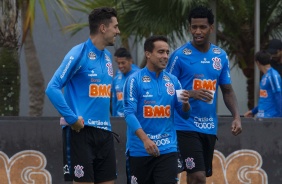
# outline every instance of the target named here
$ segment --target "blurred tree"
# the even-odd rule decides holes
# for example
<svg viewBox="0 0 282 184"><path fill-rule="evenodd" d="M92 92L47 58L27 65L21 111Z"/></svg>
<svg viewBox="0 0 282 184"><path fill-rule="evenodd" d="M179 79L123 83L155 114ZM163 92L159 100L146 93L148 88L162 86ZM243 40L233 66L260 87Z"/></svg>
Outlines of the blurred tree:
<svg viewBox="0 0 282 184"><path fill-rule="evenodd" d="M19 111L20 79L19 52L18 54L19 45L20 31L19 8L19 4L15 1L8 0L4 0L0 4L0 116L14 116L18 115Z"/></svg>
<svg viewBox="0 0 282 184"><path fill-rule="evenodd" d="M27 66L29 93L29 116L41 116L43 112L44 98L45 95L44 90L44 80L36 50L32 35L32 30L35 19L35 11L36 3L39 3L47 23L49 23L45 0L4 0L0 4L0 58L0 85L1 89L0 98L0 116L18 116L19 114L20 79L20 75L19 54L22 47L24 48L26 65ZM57 0L53 2L64 12L68 13L67 7L63 0Z"/></svg>
<svg viewBox="0 0 282 184"><path fill-rule="evenodd" d="M70 7L74 9L88 14L93 7L104 6L114 6L118 11L118 16L119 26L121 31L122 45L128 48L128 37L134 35L135 41L139 41L147 37L152 34L160 34L167 35L173 44L178 39L185 42L185 33L188 28L187 15L192 6L203 4L208 5L209 1L205 0L200 1L174 0L175 1L167 0L115 0L109 0L106 5L104 0L74 0L75 5ZM223 0L221 1L216 1L216 16L217 24L216 33L218 44L226 50L230 58L235 61L233 64L237 64L247 79L247 86L248 100L247 105L250 110L254 105L254 46L255 42L254 37L255 19L254 15L255 9L255 1L249 0ZM282 30L282 0L260 0L260 41L261 49L265 49L271 37L282 38ZM74 33L78 31L87 24L83 23L78 23L67 26L65 29Z"/></svg>
<svg viewBox="0 0 282 184"><path fill-rule="evenodd" d="M255 1L245 0L224 0L217 3L217 14L218 28L216 32L218 41L227 52L230 58L234 58L235 62L243 72L247 79L247 83L248 101L247 105L250 110L254 107L254 100L255 78L254 74L255 69L254 67L255 37L254 39L255 31ZM282 0L260 0L260 49L266 49L268 42L271 37L282 38Z"/></svg>

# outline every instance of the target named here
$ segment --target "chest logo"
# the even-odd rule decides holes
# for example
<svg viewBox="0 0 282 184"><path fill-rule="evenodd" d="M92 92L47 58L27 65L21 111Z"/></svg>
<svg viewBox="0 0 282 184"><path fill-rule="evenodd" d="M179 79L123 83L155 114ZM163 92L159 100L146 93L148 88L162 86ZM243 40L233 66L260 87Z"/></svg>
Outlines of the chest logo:
<svg viewBox="0 0 282 184"><path fill-rule="evenodd" d="M183 50L183 54L187 55L191 55L192 54L192 50L186 48Z"/></svg>
<svg viewBox="0 0 282 184"><path fill-rule="evenodd" d="M111 61L109 57L105 54L105 60L109 62Z"/></svg>
<svg viewBox="0 0 282 184"><path fill-rule="evenodd" d="M217 57L213 57L215 58L212 58L213 64L213 68L217 70L221 70L222 68L221 59Z"/></svg>
<svg viewBox="0 0 282 184"><path fill-rule="evenodd" d="M151 80L149 76L143 76L142 79L143 82L151 82Z"/></svg>
<svg viewBox="0 0 282 184"><path fill-rule="evenodd" d="M95 53L91 51L92 52L89 52L88 56L90 60L95 60L96 58L96 54Z"/></svg>
<svg viewBox="0 0 282 184"><path fill-rule="evenodd" d="M221 52L219 48L214 48L212 51L216 54L220 54Z"/></svg>
<svg viewBox="0 0 282 184"><path fill-rule="evenodd" d="M174 85L172 83L168 82L164 85L167 87L167 93L172 96L172 95L176 94L175 93Z"/></svg>
<svg viewBox="0 0 282 184"><path fill-rule="evenodd" d="M108 75L112 77L113 77L113 73L112 64L111 62L107 62L106 65L106 66L108 69Z"/></svg>

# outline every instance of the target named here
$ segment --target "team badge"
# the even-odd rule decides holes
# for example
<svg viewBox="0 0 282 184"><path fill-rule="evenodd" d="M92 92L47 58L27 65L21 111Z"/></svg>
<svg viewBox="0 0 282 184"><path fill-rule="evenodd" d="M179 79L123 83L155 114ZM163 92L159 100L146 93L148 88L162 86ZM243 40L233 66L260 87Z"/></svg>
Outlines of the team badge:
<svg viewBox="0 0 282 184"><path fill-rule="evenodd" d="M107 61L106 66L108 69L108 75L112 77L113 77L113 74L112 63L108 62Z"/></svg>
<svg viewBox="0 0 282 184"><path fill-rule="evenodd" d="M88 56L90 60L95 60L96 58L96 54L95 53L91 51L92 52L89 52Z"/></svg>
<svg viewBox="0 0 282 184"><path fill-rule="evenodd" d="M190 170L194 168L195 166L194 158L187 157L189 158L185 159L186 167L187 169L191 169Z"/></svg>
<svg viewBox="0 0 282 184"><path fill-rule="evenodd" d="M84 176L84 173L83 168L85 167L78 165L73 168L75 169L74 172L75 177L80 178Z"/></svg>
<svg viewBox="0 0 282 184"><path fill-rule="evenodd" d="M172 95L176 94L175 93L174 85L172 83L168 82L164 85L167 87L167 93L172 96Z"/></svg>
<svg viewBox="0 0 282 184"><path fill-rule="evenodd" d="M143 82L151 82L151 80L149 76L143 76L142 79Z"/></svg>
<svg viewBox="0 0 282 184"><path fill-rule="evenodd" d="M213 68L217 70L221 70L222 69L221 60L221 59L217 57L213 57L215 58L212 58L213 64Z"/></svg>
<svg viewBox="0 0 282 184"><path fill-rule="evenodd" d="M183 52L185 55L189 55L192 54L192 50L185 48L183 51Z"/></svg>
<svg viewBox="0 0 282 184"><path fill-rule="evenodd" d="M222 51L218 48L214 48L213 51L215 54L220 54L221 52Z"/></svg>
<svg viewBox="0 0 282 184"><path fill-rule="evenodd" d="M105 54L105 60L109 62L111 61L109 57Z"/></svg>
<svg viewBox="0 0 282 184"><path fill-rule="evenodd" d="M163 78L163 80L168 81L170 81L170 78L168 76L164 75Z"/></svg>

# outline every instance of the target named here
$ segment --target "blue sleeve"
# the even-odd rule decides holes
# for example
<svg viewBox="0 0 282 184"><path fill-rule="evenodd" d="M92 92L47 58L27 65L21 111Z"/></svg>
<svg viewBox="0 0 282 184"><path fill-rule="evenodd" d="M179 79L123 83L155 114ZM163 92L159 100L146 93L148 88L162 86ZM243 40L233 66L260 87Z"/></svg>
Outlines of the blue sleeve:
<svg viewBox="0 0 282 184"><path fill-rule="evenodd" d="M258 113L258 106L257 106L251 110L252 114L254 115Z"/></svg>
<svg viewBox="0 0 282 184"><path fill-rule="evenodd" d="M124 87L124 92L123 90L124 98L124 114L127 125L134 133L137 129L142 128L136 116L137 110L138 98L138 94L137 90L138 88L137 79L132 77L129 77L126 81Z"/></svg>
<svg viewBox="0 0 282 184"><path fill-rule="evenodd" d="M278 117L282 117L282 97L281 92L278 92L274 94L275 98L275 105L278 112L279 113Z"/></svg>
<svg viewBox="0 0 282 184"><path fill-rule="evenodd" d="M219 82L218 80L219 84L218 82L219 85L226 84L231 84L230 70L229 65L229 60L227 54L226 55L225 51L222 50L223 53L224 51L224 55L221 57L223 65L222 67L222 71L219 77ZM215 60L219 58L214 58Z"/></svg>
<svg viewBox="0 0 282 184"><path fill-rule="evenodd" d="M78 71L81 66L80 60L80 56L81 50L84 48L77 46L76 46L67 54L59 67L56 71L48 84L46 89L45 92L51 102L60 114L65 118L66 122L70 124L74 124L78 119L78 117L71 109L68 105L64 97L62 90L63 88L77 71Z"/></svg>

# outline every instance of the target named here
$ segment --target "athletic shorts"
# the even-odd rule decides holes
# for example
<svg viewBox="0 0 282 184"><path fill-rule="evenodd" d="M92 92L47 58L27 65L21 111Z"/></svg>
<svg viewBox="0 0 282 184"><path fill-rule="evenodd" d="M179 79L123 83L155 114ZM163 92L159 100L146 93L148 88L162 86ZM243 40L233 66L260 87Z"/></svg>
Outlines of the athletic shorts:
<svg viewBox="0 0 282 184"><path fill-rule="evenodd" d="M179 145L180 154L183 161L184 169L187 173L193 173L199 171L205 171L206 173L206 177L208 177L212 175L212 163L215 144L217 138L215 135L207 134L200 133L191 131L177 131L178 147Z"/></svg>
<svg viewBox="0 0 282 184"><path fill-rule="evenodd" d="M133 157L129 156L128 162L129 160L129 171L130 172L126 174L129 174L128 178L130 178L130 181L126 182L132 184L136 183L141 184L176 184L178 181L177 175L178 173L177 168L178 164L177 161L178 157L178 153L176 152L172 152L174 153L163 154L157 157L150 156L138 157Z"/></svg>
<svg viewBox="0 0 282 184"><path fill-rule="evenodd" d="M65 180L73 178L72 179L77 182L90 182L99 183L107 181L115 180L117 178L116 165L116 159L114 145L114 137L112 132L100 129L93 127L85 126L79 133L71 129L63 131L66 137L68 130L69 132L69 151L67 145L63 153L67 155L64 156L64 166L69 168L69 174L64 174ZM69 155L65 153L70 153ZM65 141L67 142L67 138Z"/></svg>

